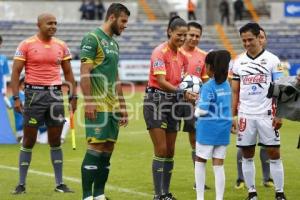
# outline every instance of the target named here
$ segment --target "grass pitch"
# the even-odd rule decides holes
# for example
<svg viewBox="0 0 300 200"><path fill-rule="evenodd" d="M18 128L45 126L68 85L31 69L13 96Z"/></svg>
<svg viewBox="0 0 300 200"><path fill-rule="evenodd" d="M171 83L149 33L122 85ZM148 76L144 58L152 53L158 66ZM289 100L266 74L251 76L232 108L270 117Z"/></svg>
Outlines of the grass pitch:
<svg viewBox="0 0 300 200"><path fill-rule="evenodd" d="M50 159L50 154L48 145L37 144L34 149L26 186L27 192L25 195L14 196L10 194L18 182L18 157L20 145L0 145L0 200L18 199L23 200L36 200L40 199L47 200L72 200L81 198L80 167L86 149L84 130L80 125L82 122L82 107L79 106L76 116L76 122L77 150L72 150L70 134L63 146L64 158L64 169L65 183L75 190L75 194L63 194L54 192L55 182L53 176L53 171ZM152 184L151 167L153 153L151 141L147 133L143 119L142 112L142 105L143 93L136 93L132 98L126 99L131 106L128 107L129 113L132 118L127 128L121 128L118 142L111 160L111 170L106 191L106 195L114 200L135 200L152 199L153 188ZM285 191L288 199L293 200L299 199L300 193L300 158L299 160L300 150L296 149L297 142L300 132L300 123L285 121L281 131L282 149L282 156L285 173ZM191 200L196 199L195 191L192 189L194 181L193 176L193 168L187 134L179 132L176 145L175 166L171 186L171 191L180 200ZM226 184L225 195L224 199L231 200L239 200L244 199L247 195L247 190L235 190L234 186L236 178L236 157L235 136L232 135L225 162ZM262 182L261 168L258 153L256 156L256 181L258 193L261 200L267 200L274 199L274 192L273 188L263 188ZM214 188L214 178L210 161L207 166L207 183L212 189L205 193L205 198L209 200L215 199Z"/></svg>

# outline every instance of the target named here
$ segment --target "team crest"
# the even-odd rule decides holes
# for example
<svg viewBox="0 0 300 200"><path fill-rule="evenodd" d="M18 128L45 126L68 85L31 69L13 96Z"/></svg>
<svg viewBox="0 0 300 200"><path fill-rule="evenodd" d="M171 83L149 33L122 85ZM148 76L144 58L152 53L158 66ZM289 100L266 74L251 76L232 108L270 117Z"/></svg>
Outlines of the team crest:
<svg viewBox="0 0 300 200"><path fill-rule="evenodd" d="M243 117L239 118L238 129L239 127L239 132L241 132L245 131L246 127L246 118L241 118Z"/></svg>
<svg viewBox="0 0 300 200"><path fill-rule="evenodd" d="M101 130L101 128L98 128L98 127L94 129L95 133L95 134L99 134Z"/></svg>
<svg viewBox="0 0 300 200"><path fill-rule="evenodd" d="M201 69L201 67L199 66L196 67L196 72L199 73L200 73Z"/></svg>
<svg viewBox="0 0 300 200"><path fill-rule="evenodd" d="M101 43L104 47L108 47L108 43L104 38L103 40L102 38Z"/></svg>

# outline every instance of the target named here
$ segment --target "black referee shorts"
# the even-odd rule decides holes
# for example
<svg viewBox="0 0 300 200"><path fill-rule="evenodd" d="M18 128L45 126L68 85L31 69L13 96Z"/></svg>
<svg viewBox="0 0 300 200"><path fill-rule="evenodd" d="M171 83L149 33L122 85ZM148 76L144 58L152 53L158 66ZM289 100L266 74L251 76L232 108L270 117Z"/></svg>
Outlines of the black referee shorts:
<svg viewBox="0 0 300 200"><path fill-rule="evenodd" d="M25 90L25 96L24 115L23 113L24 119L24 126L37 127L45 124L50 127L57 126L63 126L65 121L64 116L64 112L63 95L60 89L49 90L46 88L42 89L43 87L38 89L26 87Z"/></svg>
<svg viewBox="0 0 300 200"><path fill-rule="evenodd" d="M147 130L154 128L160 128L165 129L167 133L173 133L178 131L179 129L179 121L176 117L176 111L177 99L175 94L171 93L164 93L166 94L155 92L147 92L144 98L143 112L144 116L145 123L146 121Z"/></svg>
<svg viewBox="0 0 300 200"><path fill-rule="evenodd" d="M182 118L184 123L183 128L183 132L195 132L195 123L196 119L194 116L194 107L192 103L188 102L181 102L181 103L177 110L177 116L180 118ZM181 126L181 119L180 121L180 128Z"/></svg>

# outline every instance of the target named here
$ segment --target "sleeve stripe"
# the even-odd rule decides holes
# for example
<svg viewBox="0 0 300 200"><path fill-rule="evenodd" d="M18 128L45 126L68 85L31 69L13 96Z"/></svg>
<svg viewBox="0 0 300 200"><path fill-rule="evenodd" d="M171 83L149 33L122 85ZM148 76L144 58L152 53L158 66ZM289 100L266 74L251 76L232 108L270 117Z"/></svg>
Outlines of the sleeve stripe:
<svg viewBox="0 0 300 200"><path fill-rule="evenodd" d="M94 64L94 60L91 59L86 57L84 57L80 59L81 61L81 63ZM83 62L83 60L84 60L84 61Z"/></svg>
<svg viewBox="0 0 300 200"><path fill-rule="evenodd" d="M62 59L65 61L66 60L71 60L73 58L70 56L68 56Z"/></svg>
<svg viewBox="0 0 300 200"><path fill-rule="evenodd" d="M166 71L156 71L152 74L155 75L166 75Z"/></svg>
<svg viewBox="0 0 300 200"><path fill-rule="evenodd" d="M25 61L27 60L24 58L18 57L14 57L14 60L18 60Z"/></svg>

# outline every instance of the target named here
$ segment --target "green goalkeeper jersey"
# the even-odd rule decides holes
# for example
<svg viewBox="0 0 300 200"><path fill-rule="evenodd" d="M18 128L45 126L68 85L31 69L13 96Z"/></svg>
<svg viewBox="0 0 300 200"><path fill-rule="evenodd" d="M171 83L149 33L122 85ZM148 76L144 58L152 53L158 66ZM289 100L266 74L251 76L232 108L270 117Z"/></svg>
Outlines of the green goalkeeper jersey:
<svg viewBox="0 0 300 200"><path fill-rule="evenodd" d="M90 73L91 87L91 91L92 97L97 105L97 112L114 112L119 110L118 101L115 87L117 78L118 69L119 51L119 47L116 41L111 37L106 34L99 28L93 31L88 33L83 39L81 43L80 54L80 58L82 63L89 63L93 64L93 68Z"/></svg>

